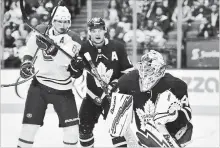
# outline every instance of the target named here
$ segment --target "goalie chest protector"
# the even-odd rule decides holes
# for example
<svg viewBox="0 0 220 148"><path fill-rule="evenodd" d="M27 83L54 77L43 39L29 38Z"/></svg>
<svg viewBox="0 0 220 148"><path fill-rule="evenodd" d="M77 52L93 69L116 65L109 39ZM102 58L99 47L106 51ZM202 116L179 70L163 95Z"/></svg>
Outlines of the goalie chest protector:
<svg viewBox="0 0 220 148"><path fill-rule="evenodd" d="M135 118L137 126L140 131L141 127L141 123L140 119L138 115L138 111L136 110L142 111L140 112L145 113L147 112L145 108L146 108L145 105L150 104L154 106L158 95L166 91L166 90L170 90L179 100L185 95L187 95L187 87L186 83L168 73L166 73L164 77L160 79L160 81L154 86L152 90L146 92L142 92L140 91L138 70L134 70L129 73L122 76L119 80L119 92L121 93L128 94L133 96L133 106L135 113ZM148 99L152 101L152 103L148 103ZM182 127L176 127L178 129Z"/></svg>

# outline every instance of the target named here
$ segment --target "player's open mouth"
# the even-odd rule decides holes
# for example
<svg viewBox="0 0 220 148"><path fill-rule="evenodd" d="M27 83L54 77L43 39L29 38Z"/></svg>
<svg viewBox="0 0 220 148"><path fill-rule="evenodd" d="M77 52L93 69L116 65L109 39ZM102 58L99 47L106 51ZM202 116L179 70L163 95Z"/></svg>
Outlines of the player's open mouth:
<svg viewBox="0 0 220 148"><path fill-rule="evenodd" d="M102 39L100 37L96 37L97 40Z"/></svg>

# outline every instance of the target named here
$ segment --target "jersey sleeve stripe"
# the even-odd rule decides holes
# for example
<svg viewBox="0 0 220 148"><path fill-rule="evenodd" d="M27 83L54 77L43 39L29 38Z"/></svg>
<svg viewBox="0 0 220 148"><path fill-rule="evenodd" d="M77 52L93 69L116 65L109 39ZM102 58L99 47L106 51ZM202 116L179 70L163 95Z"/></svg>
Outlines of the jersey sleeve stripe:
<svg viewBox="0 0 220 148"><path fill-rule="evenodd" d="M62 80L49 78L48 77L40 76L36 76L39 78L43 78L48 80L61 81L66 81L70 79L72 77L70 76L66 79Z"/></svg>
<svg viewBox="0 0 220 148"><path fill-rule="evenodd" d="M182 108L181 110L185 115L187 120L190 121L191 117L191 113L189 114L185 108Z"/></svg>
<svg viewBox="0 0 220 148"><path fill-rule="evenodd" d="M191 113L192 111L190 107L183 107L186 109Z"/></svg>
<svg viewBox="0 0 220 148"><path fill-rule="evenodd" d="M56 84L63 85L67 85L73 82L72 81L72 80L69 81L65 83L60 83L50 80L41 80L44 81L51 82Z"/></svg>

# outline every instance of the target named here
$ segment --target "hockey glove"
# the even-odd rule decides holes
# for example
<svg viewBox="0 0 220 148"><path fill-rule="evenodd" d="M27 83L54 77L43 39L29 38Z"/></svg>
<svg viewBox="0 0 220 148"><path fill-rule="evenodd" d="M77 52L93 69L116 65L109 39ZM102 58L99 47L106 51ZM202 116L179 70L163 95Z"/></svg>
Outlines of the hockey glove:
<svg viewBox="0 0 220 148"><path fill-rule="evenodd" d="M37 39L36 42L38 46L38 47L45 51L47 55L56 56L56 55L58 51L57 47L56 49L54 45L48 42L48 41L41 37L37 35L36 36Z"/></svg>
<svg viewBox="0 0 220 148"><path fill-rule="evenodd" d="M68 71L69 71L73 78L77 78L81 76L83 72L84 64L82 58L78 56L79 57L74 58L76 59L71 60L71 62L68 67Z"/></svg>
<svg viewBox="0 0 220 148"><path fill-rule="evenodd" d="M110 96L111 96L112 93L117 91L118 87L118 79L114 79L114 80L110 82L108 88Z"/></svg>
<svg viewBox="0 0 220 148"><path fill-rule="evenodd" d="M35 72L34 66L32 62L27 60L23 62L20 69L20 76L25 79L28 78L34 74Z"/></svg>

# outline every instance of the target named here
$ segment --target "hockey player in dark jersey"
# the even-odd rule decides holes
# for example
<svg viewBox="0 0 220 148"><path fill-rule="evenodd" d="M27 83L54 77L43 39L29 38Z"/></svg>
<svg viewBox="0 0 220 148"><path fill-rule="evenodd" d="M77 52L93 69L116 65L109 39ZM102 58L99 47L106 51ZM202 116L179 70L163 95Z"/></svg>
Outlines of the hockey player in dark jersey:
<svg viewBox="0 0 220 148"><path fill-rule="evenodd" d="M105 23L102 18L92 18L88 23L88 32L90 39L83 44L80 52L80 56L83 57L83 61L85 61L85 67L91 70L91 68L84 54L86 53L90 55L91 59L95 66L102 80L106 83L113 86L117 81L118 78L123 75L127 71L132 68L132 66L129 60L124 47L121 43L105 38L105 34L107 31L105 25ZM105 118L106 116L109 105L109 103L106 98L105 94L102 89L99 82L94 77L87 73L87 92L86 99L83 100L81 106L79 113L80 121L79 129L80 131L80 142L83 147L94 147L94 141L93 130L95 125L98 121L98 119L105 109L104 116ZM112 137L112 142L115 147L126 146L125 139L124 137ZM98 100L102 100L101 104Z"/></svg>
<svg viewBox="0 0 220 148"><path fill-rule="evenodd" d="M128 107L126 107L124 102L121 106L122 111L115 113L115 117L109 114L113 113L115 108L116 108L118 97L126 95L133 97L133 108L137 129L136 135L141 145L147 147L182 147L186 145L191 139L192 131L192 125L190 121L192 117L190 105L188 100L187 87L186 83L179 79L166 72L166 66L162 56L160 53L152 50L147 53L141 57L141 61L137 64L137 68L129 73L122 76L118 81L118 89L117 93L113 93L113 98L116 97L116 100L112 101L108 116L112 118L108 121L113 121L111 125L110 129L116 129L119 127L113 127L119 125L121 119L123 119L122 116L118 116L117 114L125 114ZM126 102L128 102L129 98L128 96ZM109 133L113 133L113 131Z"/></svg>
<svg viewBox="0 0 220 148"><path fill-rule="evenodd" d="M70 65L71 60L65 55L56 48L55 48L45 40L36 35L33 31L27 43L28 50L23 58L23 64L21 65L20 74L22 78L26 78L31 77L35 70L40 70L33 79L29 89L25 105L23 120L23 124L18 142L18 147L32 147L34 142L34 138L39 128L39 127L43 125L44 118L48 103L49 104L53 104L55 110L58 116L59 120L59 127L63 127L63 142L65 147L76 147L78 141L79 131L79 126L78 128L79 120L78 113L74 96L72 92L72 75L76 76L78 72L72 69ZM59 6L57 9L52 21L52 26L46 34L50 39L73 57L78 55L81 45L79 36L75 33L69 30L71 23L71 16L67 8L63 6ZM48 26L45 25L40 25L36 28L43 34ZM37 54L37 58L35 64L33 64L33 60L35 52L39 47L40 49Z"/></svg>

